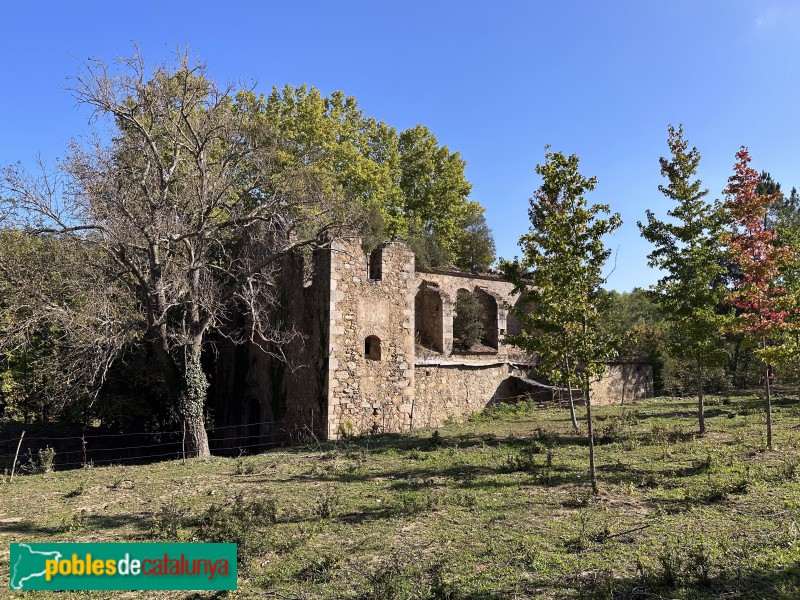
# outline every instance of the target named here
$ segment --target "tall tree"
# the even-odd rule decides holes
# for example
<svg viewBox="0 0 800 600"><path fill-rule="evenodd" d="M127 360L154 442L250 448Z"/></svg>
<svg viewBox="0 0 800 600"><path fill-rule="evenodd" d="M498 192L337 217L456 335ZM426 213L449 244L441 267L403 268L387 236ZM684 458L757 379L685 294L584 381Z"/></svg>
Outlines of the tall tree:
<svg viewBox="0 0 800 600"><path fill-rule="evenodd" d="M700 434L706 433L704 406L704 373L724 360L724 345L720 331L725 317L720 310L726 296L723 260L724 254L720 248L719 239L722 229L719 207L710 205L704 199L708 192L696 176L701 157L697 149L689 146L683 135L683 127L668 126L668 144L671 156L660 158L661 174L667 178L667 185L659 185L659 190L675 205L666 212L671 221L659 220L651 210L646 211L647 224L638 223L641 235L656 247L648 256L648 264L661 270L666 274L651 288L652 296L659 304L672 329L673 351L678 357L690 359L694 365L698 404L697 414Z"/></svg>
<svg viewBox="0 0 800 600"><path fill-rule="evenodd" d="M339 193L360 201L372 218L365 221L360 232L370 245L381 239L398 239L409 244L417 255L419 263L426 266L467 263L471 257L464 244L471 239L465 232L478 225L484 209L469 198L471 186L464 173L465 161L455 152L442 145L428 128L418 125L398 133L395 128L364 114L355 98L338 91L326 97L313 87L287 85L281 90L276 89L266 98L249 95L248 101L260 118L291 143L278 153L278 160L292 165L299 161L312 166L328 191ZM478 232L493 243L489 229Z"/></svg>
<svg viewBox="0 0 800 600"><path fill-rule="evenodd" d="M110 123L110 144L95 142L86 148L75 143L63 168L64 185L59 188L47 177L33 178L17 167L5 170L2 186L10 198L8 208L30 235L55 235L83 245L102 273L97 281L114 282L114 287L101 288L92 303L114 305L119 294L137 308L137 318L119 318L95 332L99 341L120 330L134 332L153 347L187 434L190 451L200 457L210 454L204 422L207 382L200 357L211 333L219 328L233 309L249 313L248 326L237 338L265 345L278 344L292 335L269 321L281 256L295 248L320 244L347 222L353 211L322 185L313 169L301 161L277 166L276 155L289 145L258 119L247 102L238 100L234 89L221 89L207 77L205 67L182 56L174 66L160 66L149 72L140 55L112 67L93 60L75 81L75 97Z"/></svg>
<svg viewBox="0 0 800 600"><path fill-rule="evenodd" d="M482 210L467 218L463 232L460 237L459 246L455 263L457 267L473 272L487 272L494 262L496 249L492 234Z"/></svg>
<svg viewBox="0 0 800 600"><path fill-rule="evenodd" d="M402 131L399 138L400 162L400 177L399 184L404 196L404 214L410 227L415 226L435 237L455 261L458 254L458 244L462 237L464 229L476 215L482 213L482 206L468 199L472 186L467 180L464 173L466 163L457 152L451 153L447 146L439 145L437 138L429 129L421 125Z"/></svg>
<svg viewBox="0 0 800 600"><path fill-rule="evenodd" d="M737 153L734 173L728 180L725 207L727 214L729 230L725 236L731 252L731 259L740 271L741 277L735 280L729 299L738 310L733 328L746 334L757 347L756 352L763 364L763 383L765 391L765 405L767 432L767 447L771 449L773 445L770 380L772 363L780 351L779 340L775 334L791 327L787 318L795 305L794 297L788 293L782 281L781 267L793 257L789 247L781 247L776 244L776 232L765 228L765 218L770 208L781 195L779 189L765 195L758 192L760 179L757 171L749 166L751 158L747 148L742 146Z"/></svg>
<svg viewBox="0 0 800 600"><path fill-rule="evenodd" d="M460 341L464 348L468 350L474 346L480 343L485 335L484 316L484 310L474 293L463 290L459 290L457 294L456 305L456 314L453 320L453 333Z"/></svg>
<svg viewBox="0 0 800 600"><path fill-rule="evenodd" d="M523 325L523 333L509 338L510 342L537 357L537 370L559 384L568 385L577 379L581 380L586 406L589 452L589 475L593 492L597 492L591 394L591 382L602 375L605 368L604 361L611 357L614 350L613 343L600 325L605 295L600 286L605 282L602 270L610 254L602 239L621 225L620 215L611 213L607 204L588 204L585 195L596 188L596 177L586 178L579 171L578 156L546 151L545 162L535 167L544 182L531 199L529 213L532 228L519 239L523 258L501 263L501 270L520 296L514 312Z"/></svg>
<svg viewBox="0 0 800 600"><path fill-rule="evenodd" d="M102 257L91 251L79 236L31 236L14 228L0 230L0 294L3 309L0 315L0 350L2 354L2 386L0 390L0 417L20 418L26 422L55 420L70 414L76 417L91 407L112 363L130 342L132 334L125 324L137 316L131 299L119 294L119 283L105 274L110 272Z"/></svg>

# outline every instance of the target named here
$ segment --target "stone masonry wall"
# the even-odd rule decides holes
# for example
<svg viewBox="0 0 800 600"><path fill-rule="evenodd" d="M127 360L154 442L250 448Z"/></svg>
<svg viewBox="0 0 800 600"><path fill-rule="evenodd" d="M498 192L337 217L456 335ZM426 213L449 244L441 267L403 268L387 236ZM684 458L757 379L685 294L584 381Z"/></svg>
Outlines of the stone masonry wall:
<svg viewBox="0 0 800 600"><path fill-rule="evenodd" d="M510 366L504 362L467 364L463 363L421 361L416 364L415 375L415 394L413 410L413 428L439 427L447 419L464 420L474 413L483 409L491 402L503 398L502 390L506 388L503 384L510 375Z"/></svg>
<svg viewBox="0 0 800 600"><path fill-rule="evenodd" d="M346 433L402 431L410 428L414 385L414 256L408 248L399 243L383 243L373 255L373 261L380 264L381 279L370 279L370 258L362 250L358 240L343 240L333 243L331 251L330 286L330 312L328 374L328 438L334 439ZM380 342L380 360L372 360L366 355L365 340L377 338Z"/></svg>
<svg viewBox="0 0 800 600"><path fill-rule="evenodd" d="M642 362L631 362L629 363L610 363L603 378L591 384L591 395L593 404L600 405L627 404L641 398L649 398L654 396L652 366Z"/></svg>
<svg viewBox="0 0 800 600"><path fill-rule="evenodd" d="M531 369L526 357L503 342L508 329L520 328L507 311L516 299L510 296L512 285L493 276L415 269L413 252L400 243L385 243L367 255L357 239L345 239L314 251L313 262L299 254L288 255L283 262L281 297L270 318L302 334L283 347L289 361L282 361L254 345L222 347L209 394L217 425L225 425L226 436L215 436L215 451L235 451L239 444L253 451L264 445L305 439L310 433L333 440L345 434L395 432L441 425L448 417L461 420L493 403L525 392L511 374L525 375ZM595 404L624 403L652 395L652 368L644 363L612 363L605 377L591 387ZM453 317L459 288L475 293L486 310L489 345L474 353L453 354ZM523 365L518 373L510 362Z"/></svg>

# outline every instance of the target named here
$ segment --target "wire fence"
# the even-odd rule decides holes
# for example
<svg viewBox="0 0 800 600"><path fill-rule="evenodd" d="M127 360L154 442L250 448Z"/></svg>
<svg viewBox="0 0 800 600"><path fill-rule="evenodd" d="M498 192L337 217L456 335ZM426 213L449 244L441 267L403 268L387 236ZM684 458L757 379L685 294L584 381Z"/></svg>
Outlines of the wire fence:
<svg viewBox="0 0 800 600"><path fill-rule="evenodd" d="M117 438L128 436L160 436L174 434L182 434L184 430L163 431L159 430L139 432L127 432L96 434L86 434L78 436L26 436L24 440L42 440L53 441L82 439ZM206 428L207 432L238 428L283 423L280 421L261 421L263 422L232 425ZM11 442L17 443L19 437L0 439L0 444Z"/></svg>
<svg viewBox="0 0 800 600"><path fill-rule="evenodd" d="M53 467L60 469L66 469L88 466L97 466L187 458L187 442L184 429L168 431L152 431L88 434L68 436L25 436L0 439L0 468L8 469L12 465L18 443L22 442L16 466L17 473L21 469L31 469L40 460L39 453L49 446L54 450ZM209 435L209 445L212 453L223 455L249 454L316 437L309 427L297 426L287 430L285 422L273 421L211 427L206 429ZM125 445L115 445L122 440L127 441Z"/></svg>

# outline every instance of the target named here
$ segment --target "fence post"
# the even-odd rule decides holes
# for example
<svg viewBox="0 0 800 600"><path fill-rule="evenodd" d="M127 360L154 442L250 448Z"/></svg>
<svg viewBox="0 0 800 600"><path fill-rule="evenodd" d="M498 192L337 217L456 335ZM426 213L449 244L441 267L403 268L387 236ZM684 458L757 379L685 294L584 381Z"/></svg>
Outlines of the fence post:
<svg viewBox="0 0 800 600"><path fill-rule="evenodd" d="M25 431L22 431L15 454L14 459L12 465L11 473L9 483L13 482L14 474L18 457L18 456L25 433Z"/></svg>

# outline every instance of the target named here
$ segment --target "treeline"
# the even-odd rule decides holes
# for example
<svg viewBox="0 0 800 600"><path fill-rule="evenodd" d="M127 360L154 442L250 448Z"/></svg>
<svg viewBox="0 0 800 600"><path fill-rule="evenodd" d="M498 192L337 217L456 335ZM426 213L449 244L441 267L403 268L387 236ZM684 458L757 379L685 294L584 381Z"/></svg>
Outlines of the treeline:
<svg viewBox="0 0 800 600"><path fill-rule="evenodd" d="M530 201L531 229L519 239L523 257L501 262L501 270L521 297L512 311L525 327L509 341L537 357L537 372L571 391L578 384L586 401L590 479L596 492L590 383L603 374L606 361L621 358L646 358L653 362L661 392L696 392L699 434L706 433L704 393L707 389L752 384L757 372L765 393L766 447L772 450L771 385L776 372L796 372L800 355L800 309L796 303L800 292L800 246L798 242L798 195L794 188L787 199L768 173L753 170L747 147L740 147L722 201L707 202L708 191L697 177L701 154L685 140L682 127L668 127L669 155L659 160L665 183L658 187L671 206L662 221L651 209L638 227L653 249L648 256L649 266L660 269L661 277L653 287L623 295L604 291L603 267L611 254L603 239L621 225L621 217L606 204L589 204L586 195L596 187L597 179L580 174L578 156L546 151L544 163L535 167L543 182ZM569 401L574 430L580 431L571 395Z"/></svg>
<svg viewBox="0 0 800 600"><path fill-rule="evenodd" d="M707 192L696 177L701 155L695 147L690 149L681 129L670 128L668 143L672 156L661 159L661 169L668 182L659 189L673 203L666 220L659 220L651 210L646 212L646 223L638 223L643 237L655 247L648 257L650 266L661 269L662 277L649 290L637 289L623 295L612 291L608 296L608 318L605 323L619 343L618 355L628 358L647 358L654 366L657 390L667 394L702 393L703 388L715 391L759 385L767 386L778 375L784 382L798 380L800 319L797 301L800 270L800 196L794 187L787 196L768 172L752 169L748 149L741 148L722 201L706 201Z"/></svg>

